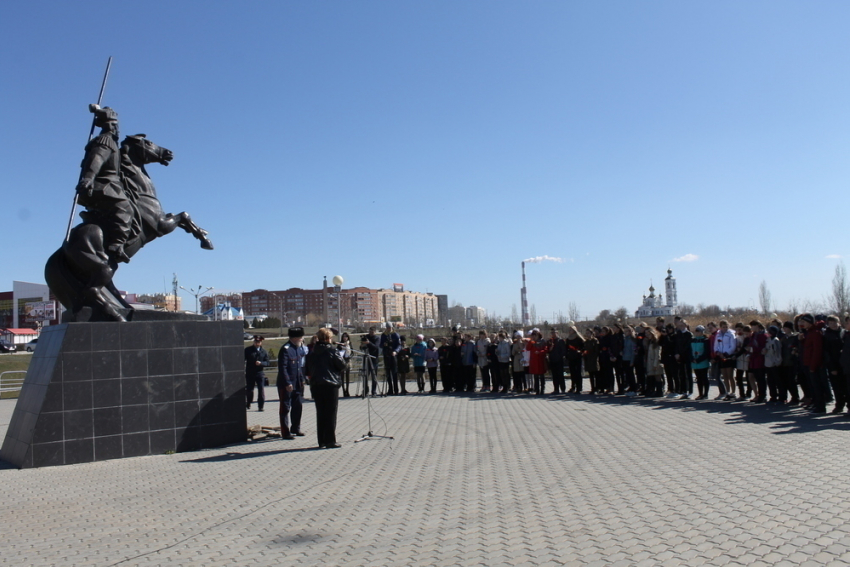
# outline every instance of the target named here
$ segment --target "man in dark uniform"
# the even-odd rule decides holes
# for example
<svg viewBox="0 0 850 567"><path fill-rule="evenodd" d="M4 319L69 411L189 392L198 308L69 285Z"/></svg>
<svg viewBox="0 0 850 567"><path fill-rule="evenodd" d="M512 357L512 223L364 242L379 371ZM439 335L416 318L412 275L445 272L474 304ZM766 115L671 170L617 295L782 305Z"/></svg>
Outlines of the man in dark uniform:
<svg viewBox="0 0 850 567"><path fill-rule="evenodd" d="M368 394L368 382L370 375L372 383L371 396L377 396L378 379L380 344L380 335L377 334L375 327L370 327L367 335L363 336L365 347L364 351L372 366L367 365L367 371L364 378L363 391L363 398ZM364 365L366 363L364 358Z"/></svg>
<svg viewBox="0 0 850 567"><path fill-rule="evenodd" d="M269 358L267 353L262 347L263 337L257 334L253 338L253 345L245 348L246 376L246 408L250 410L253 399L254 386L257 390L257 399L258 411L264 411L264 405L265 401L264 388L265 379L264 368L269 366Z"/></svg>
<svg viewBox="0 0 850 567"><path fill-rule="evenodd" d="M400 335L394 331L391 323L386 323L384 332L380 337L380 347L383 353L387 385L388 395L396 395L401 393L399 389L398 362L397 357L402 348Z"/></svg>
<svg viewBox="0 0 850 567"><path fill-rule="evenodd" d="M124 251L124 246L130 236L134 217L133 206L125 193L122 181L120 164L121 160L118 142L118 114L109 107L102 108L96 105L90 105L89 110L95 114L95 124L101 128L101 133L90 141L85 148L85 156L81 164L81 175L76 189L79 201L87 210L81 214L84 221L99 225L104 230L104 246L110 259L116 262L129 262L129 258Z"/></svg>
<svg viewBox="0 0 850 567"><path fill-rule="evenodd" d="M289 341L282 347L279 355L277 385L280 402L280 410L281 438L286 439L294 439L294 436L305 436L301 429L302 405L305 378L304 371L305 359L309 349L303 344L304 329L300 327L293 327L288 330Z"/></svg>

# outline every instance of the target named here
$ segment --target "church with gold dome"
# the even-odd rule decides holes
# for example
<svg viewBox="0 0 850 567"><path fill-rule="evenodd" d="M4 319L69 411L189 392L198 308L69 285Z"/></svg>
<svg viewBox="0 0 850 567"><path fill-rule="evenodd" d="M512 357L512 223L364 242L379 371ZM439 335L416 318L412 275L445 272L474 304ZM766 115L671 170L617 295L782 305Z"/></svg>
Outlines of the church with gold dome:
<svg viewBox="0 0 850 567"><path fill-rule="evenodd" d="M676 281L672 274L672 270L668 269L665 281L665 286L666 302L661 294L655 296L655 289L651 284L649 288L649 295L644 295L642 304L635 313L635 318L661 317L672 316L678 314L678 309L676 285Z"/></svg>

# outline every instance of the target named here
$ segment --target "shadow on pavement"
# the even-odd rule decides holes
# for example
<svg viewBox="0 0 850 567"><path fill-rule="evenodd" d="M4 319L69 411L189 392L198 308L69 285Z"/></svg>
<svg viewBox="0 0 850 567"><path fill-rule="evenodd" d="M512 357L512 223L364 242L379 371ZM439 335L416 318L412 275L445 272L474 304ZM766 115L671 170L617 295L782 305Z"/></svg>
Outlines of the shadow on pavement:
<svg viewBox="0 0 850 567"><path fill-rule="evenodd" d="M221 455L206 457L202 457L195 459L188 459L180 461L182 463L198 463L221 462L226 462L244 459L256 458L282 454L326 450L320 447L300 447L297 448L262 451L245 453L231 452Z"/></svg>
<svg viewBox="0 0 850 567"><path fill-rule="evenodd" d="M541 396L526 394L505 394L480 393L476 394L458 393L453 395L479 401L498 399L508 399L543 400L551 402L586 403L620 406L639 405L655 410L703 411L712 413L727 414L726 421L730 425L747 423L769 425L774 434L810 433L822 430L841 430L850 431L850 420L844 415L812 414L802 408L768 404L754 404L746 402L725 402L710 400L675 400L661 397L651 398L583 394L579 396L560 394L548 394Z"/></svg>

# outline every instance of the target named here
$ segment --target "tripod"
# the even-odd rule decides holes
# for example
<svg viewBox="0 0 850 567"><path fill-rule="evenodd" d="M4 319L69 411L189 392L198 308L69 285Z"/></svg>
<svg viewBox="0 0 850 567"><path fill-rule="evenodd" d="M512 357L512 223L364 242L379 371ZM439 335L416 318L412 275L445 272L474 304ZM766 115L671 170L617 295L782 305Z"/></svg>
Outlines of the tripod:
<svg viewBox="0 0 850 567"><path fill-rule="evenodd" d="M352 353L356 353L361 355L361 365L358 376L359 388L362 388L361 392L356 395L364 398L369 396L369 381L371 377L373 388L374 395L384 395L384 388L380 385L376 364L372 361L375 357L367 352L351 349Z"/></svg>
<svg viewBox="0 0 850 567"><path fill-rule="evenodd" d="M351 351L362 355L362 361L360 374L363 391L362 396L367 400L367 414L368 430L367 434L356 440L355 443L366 440L379 438L382 439L395 439L391 436L376 435L372 433L371 419L371 397L368 392L369 380L371 376L373 380L377 380L376 372L372 360L373 357L366 352L357 351L353 349Z"/></svg>

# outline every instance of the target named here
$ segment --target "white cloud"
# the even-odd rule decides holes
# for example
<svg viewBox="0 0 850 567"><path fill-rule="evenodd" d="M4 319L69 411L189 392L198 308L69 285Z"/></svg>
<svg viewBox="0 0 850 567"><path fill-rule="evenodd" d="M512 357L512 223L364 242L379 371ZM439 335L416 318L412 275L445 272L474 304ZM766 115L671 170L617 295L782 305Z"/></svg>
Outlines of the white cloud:
<svg viewBox="0 0 850 567"><path fill-rule="evenodd" d="M675 258L671 261L675 262L692 262L698 260L699 256L691 253L689 253L677 258Z"/></svg>
<svg viewBox="0 0 850 567"><path fill-rule="evenodd" d="M838 254L830 254L825 257L825 258L830 259L838 259L842 258L842 256Z"/></svg>

